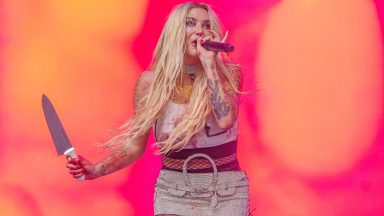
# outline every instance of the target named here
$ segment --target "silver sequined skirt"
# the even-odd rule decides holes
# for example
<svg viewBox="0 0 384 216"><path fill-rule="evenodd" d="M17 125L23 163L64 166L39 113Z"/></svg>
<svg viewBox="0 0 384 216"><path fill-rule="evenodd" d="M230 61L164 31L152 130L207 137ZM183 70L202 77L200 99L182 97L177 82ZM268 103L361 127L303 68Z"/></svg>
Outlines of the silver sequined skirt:
<svg viewBox="0 0 384 216"><path fill-rule="evenodd" d="M233 171L217 172L216 167L213 161L208 155L202 154L194 154L185 160L183 172L179 172L168 170L161 170L155 186L154 205L155 215L164 214L170 214L186 216L247 216L249 213L249 181L244 171ZM197 157L204 157L212 162L214 170L212 173L187 173L186 168L188 161Z"/></svg>

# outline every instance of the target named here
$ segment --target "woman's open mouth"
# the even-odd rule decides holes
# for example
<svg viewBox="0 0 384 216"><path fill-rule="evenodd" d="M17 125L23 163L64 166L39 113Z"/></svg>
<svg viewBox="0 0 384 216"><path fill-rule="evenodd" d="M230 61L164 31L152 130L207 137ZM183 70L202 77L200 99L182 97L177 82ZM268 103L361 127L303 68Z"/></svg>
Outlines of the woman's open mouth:
<svg viewBox="0 0 384 216"><path fill-rule="evenodd" d="M196 39L191 42L193 46L194 47L198 46L197 45L197 39Z"/></svg>

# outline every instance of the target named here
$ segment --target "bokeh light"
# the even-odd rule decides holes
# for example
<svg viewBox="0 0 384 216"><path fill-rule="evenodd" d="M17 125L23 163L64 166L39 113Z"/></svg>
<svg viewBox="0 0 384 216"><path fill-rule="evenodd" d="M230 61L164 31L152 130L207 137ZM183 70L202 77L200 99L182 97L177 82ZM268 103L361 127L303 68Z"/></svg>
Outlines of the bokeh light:
<svg viewBox="0 0 384 216"><path fill-rule="evenodd" d="M242 96L239 118L241 125L238 149L241 166L246 171L251 183L250 189L252 214L265 216L380 215L384 214L384 178L384 126L383 110L384 76L383 55L384 5L382 1L348 0L258 0L252 1L206 0L217 12L229 34L228 42L233 43L237 50L230 56L242 65L245 81L243 90L251 92ZM161 166L159 157L154 155L150 145L154 141L151 137L146 154L134 164L121 171L99 179L80 183L72 179L65 167L65 158L57 156L47 128L41 106L41 94L47 94L54 104L77 152L95 162L107 156L108 152L99 152L95 143L132 116L133 88L140 73L146 70L162 27L172 7L184 1L123 0L103 1L78 0L74 1L50 0L33 1L17 0L5 0L0 3L0 215L153 215L153 196L155 180Z"/></svg>

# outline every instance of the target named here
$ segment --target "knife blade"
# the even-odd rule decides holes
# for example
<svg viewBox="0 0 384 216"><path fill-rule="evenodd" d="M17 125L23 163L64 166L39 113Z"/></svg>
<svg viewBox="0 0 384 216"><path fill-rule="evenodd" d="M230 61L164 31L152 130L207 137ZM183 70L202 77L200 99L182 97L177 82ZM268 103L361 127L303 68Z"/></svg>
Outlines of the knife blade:
<svg viewBox="0 0 384 216"><path fill-rule="evenodd" d="M69 156L72 158L78 158L78 157L67 135L54 107L52 103L47 96L43 94L42 97L42 104L45 117L49 130L55 146L58 155L64 155ZM85 176L83 175L79 177L78 176L77 180L84 180Z"/></svg>

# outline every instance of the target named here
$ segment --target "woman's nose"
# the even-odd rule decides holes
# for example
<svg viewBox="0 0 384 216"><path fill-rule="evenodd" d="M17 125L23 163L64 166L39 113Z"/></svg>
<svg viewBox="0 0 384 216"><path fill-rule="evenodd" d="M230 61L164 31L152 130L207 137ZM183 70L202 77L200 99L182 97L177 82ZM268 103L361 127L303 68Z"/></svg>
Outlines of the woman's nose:
<svg viewBox="0 0 384 216"><path fill-rule="evenodd" d="M201 37L203 34L203 32L201 30L200 32L196 32L196 36L197 35Z"/></svg>
<svg viewBox="0 0 384 216"><path fill-rule="evenodd" d="M201 36L203 35L203 29L200 25L196 25L195 27L195 31L196 35Z"/></svg>

